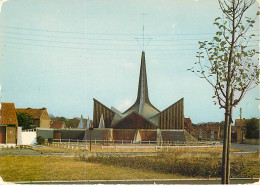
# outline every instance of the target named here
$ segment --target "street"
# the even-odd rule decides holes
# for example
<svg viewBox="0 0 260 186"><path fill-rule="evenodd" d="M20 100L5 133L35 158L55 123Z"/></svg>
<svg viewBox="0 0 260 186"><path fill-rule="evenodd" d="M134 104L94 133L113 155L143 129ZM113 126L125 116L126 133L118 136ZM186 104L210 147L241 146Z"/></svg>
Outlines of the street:
<svg viewBox="0 0 260 186"><path fill-rule="evenodd" d="M134 180L86 180L60 181L37 181L17 182L13 182L11 183L20 184L46 184L50 185L51 184L55 185L62 184L128 184L169 184L173 185L175 184L196 185L212 185L221 184L221 182L220 178L217 178L213 179L154 179ZM255 184L259 183L259 179L247 179L239 178L237 179L231 179L231 184L250 184L254 183Z"/></svg>
<svg viewBox="0 0 260 186"><path fill-rule="evenodd" d="M233 148L237 148L242 149L248 152L248 151L251 152L255 152L260 150L260 146L258 145L254 145L244 144L232 143L231 146Z"/></svg>

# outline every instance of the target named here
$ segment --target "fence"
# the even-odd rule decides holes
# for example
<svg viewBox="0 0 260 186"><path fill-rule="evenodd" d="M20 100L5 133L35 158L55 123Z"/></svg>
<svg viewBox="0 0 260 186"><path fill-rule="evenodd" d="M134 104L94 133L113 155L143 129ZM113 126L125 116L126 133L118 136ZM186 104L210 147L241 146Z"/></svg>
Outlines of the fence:
<svg viewBox="0 0 260 186"><path fill-rule="evenodd" d="M107 149L112 149L116 150L123 149L136 149L134 150L140 149L144 150L145 149L153 149L157 150L166 149L193 149L198 148L196 149L203 148L215 148L219 146L220 145L204 145L198 146L184 145L168 146L161 146L163 145L159 146L155 145L156 146L144 146L134 145L132 146L102 146L101 148L102 150Z"/></svg>
<svg viewBox="0 0 260 186"><path fill-rule="evenodd" d="M46 138L45 144L47 144L47 145L56 147L72 149L88 149L88 145L85 140L81 140L65 139L55 139L52 141L48 141Z"/></svg>
<svg viewBox="0 0 260 186"><path fill-rule="evenodd" d="M92 145L101 145L101 150L108 149L116 149L114 150L121 149L153 149L157 150L159 149L184 148L190 148L211 147L215 147L219 146L219 142L206 142L208 141L200 142L195 142L191 144L187 144L182 142L176 142L173 144L170 142L163 142L159 145L158 146L157 141L144 141L134 142L131 140L120 140L106 141L104 144L104 140L91 140ZM49 145L50 146L58 147L72 149L88 149L88 147L90 140L67 139L55 139L52 141L48 141L47 138L45 144Z"/></svg>

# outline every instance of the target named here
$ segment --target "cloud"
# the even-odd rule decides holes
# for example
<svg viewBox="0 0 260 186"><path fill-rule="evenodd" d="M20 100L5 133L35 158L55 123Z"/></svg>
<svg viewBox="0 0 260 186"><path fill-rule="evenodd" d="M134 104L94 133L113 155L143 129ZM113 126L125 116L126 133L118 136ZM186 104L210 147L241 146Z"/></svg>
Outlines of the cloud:
<svg viewBox="0 0 260 186"><path fill-rule="evenodd" d="M9 1L7 0L0 0L0 14L1 12L2 6L4 2Z"/></svg>
<svg viewBox="0 0 260 186"><path fill-rule="evenodd" d="M175 24L172 24L172 29L176 28L175 27Z"/></svg>
<svg viewBox="0 0 260 186"><path fill-rule="evenodd" d="M194 0L194 2L198 2L200 0Z"/></svg>

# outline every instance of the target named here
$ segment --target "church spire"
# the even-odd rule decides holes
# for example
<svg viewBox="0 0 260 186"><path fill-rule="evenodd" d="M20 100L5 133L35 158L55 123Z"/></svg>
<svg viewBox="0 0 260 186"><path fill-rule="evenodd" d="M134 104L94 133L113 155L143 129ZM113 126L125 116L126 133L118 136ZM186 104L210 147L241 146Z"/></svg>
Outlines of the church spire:
<svg viewBox="0 0 260 186"><path fill-rule="evenodd" d="M130 108L126 110L123 114L134 111L138 112L141 115L143 115L144 107L150 107L157 112L161 112L159 110L150 103L148 92L147 75L146 70L145 53L146 52L142 51L141 62L139 78L138 90L137 94L137 98L135 102Z"/></svg>
<svg viewBox="0 0 260 186"><path fill-rule="evenodd" d="M142 108L144 104L144 103L151 104L149 100L148 91L147 79L146 68L145 57L145 53L146 52L142 51L141 64L140 68L139 81L137 97L136 103L140 104L139 107L139 113L143 112L142 111Z"/></svg>

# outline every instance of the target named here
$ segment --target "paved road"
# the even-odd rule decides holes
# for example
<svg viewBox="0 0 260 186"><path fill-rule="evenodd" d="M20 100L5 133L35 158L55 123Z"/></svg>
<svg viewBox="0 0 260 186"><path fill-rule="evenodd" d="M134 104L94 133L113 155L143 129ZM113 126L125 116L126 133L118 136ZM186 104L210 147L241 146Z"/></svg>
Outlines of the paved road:
<svg viewBox="0 0 260 186"><path fill-rule="evenodd" d="M221 184L221 180L219 179L165 179L155 180L152 179L148 180L85 180L65 181L50 181L52 182L46 181L22 182L14 182L12 183L21 184L46 184L50 185L51 184L55 185L62 184L172 184L177 184L196 185L212 185ZM255 184L259 183L259 179L231 179L231 184L250 184L254 183Z"/></svg>
<svg viewBox="0 0 260 186"><path fill-rule="evenodd" d="M237 148L242 149L248 152L256 152L257 150L260 151L260 146L258 145L252 145L244 144L232 143L231 146L233 148Z"/></svg>
<svg viewBox="0 0 260 186"><path fill-rule="evenodd" d="M41 152L30 149L24 148L3 148L1 149L0 150L0 155L41 155Z"/></svg>
<svg viewBox="0 0 260 186"><path fill-rule="evenodd" d="M40 151L24 148L15 148L11 149L11 148L6 149L2 148L4 149L0 149L0 155L9 155L20 156L24 155L42 156L51 156L49 155L56 156L67 156L65 157L72 156L80 156L83 154L81 153L41 153ZM97 156L95 155L102 156L156 156L157 154L157 152L100 152L94 153L96 152L90 152L92 153L87 153L87 156ZM257 149L259 152L259 146L257 145L237 144L232 144L231 147L241 149L245 151L243 152L231 152L232 155L238 155L236 154L243 155L250 155L253 153L257 152ZM206 153L197 153L193 152L193 154L208 154Z"/></svg>
<svg viewBox="0 0 260 186"><path fill-rule="evenodd" d="M60 156L71 157L80 156L83 154L79 153L43 153L39 151L31 149L24 148L20 149L20 148L15 149L17 148L10 149L12 148L5 149L7 148L2 148L4 149L0 149L0 156L3 155L21 156Z"/></svg>

